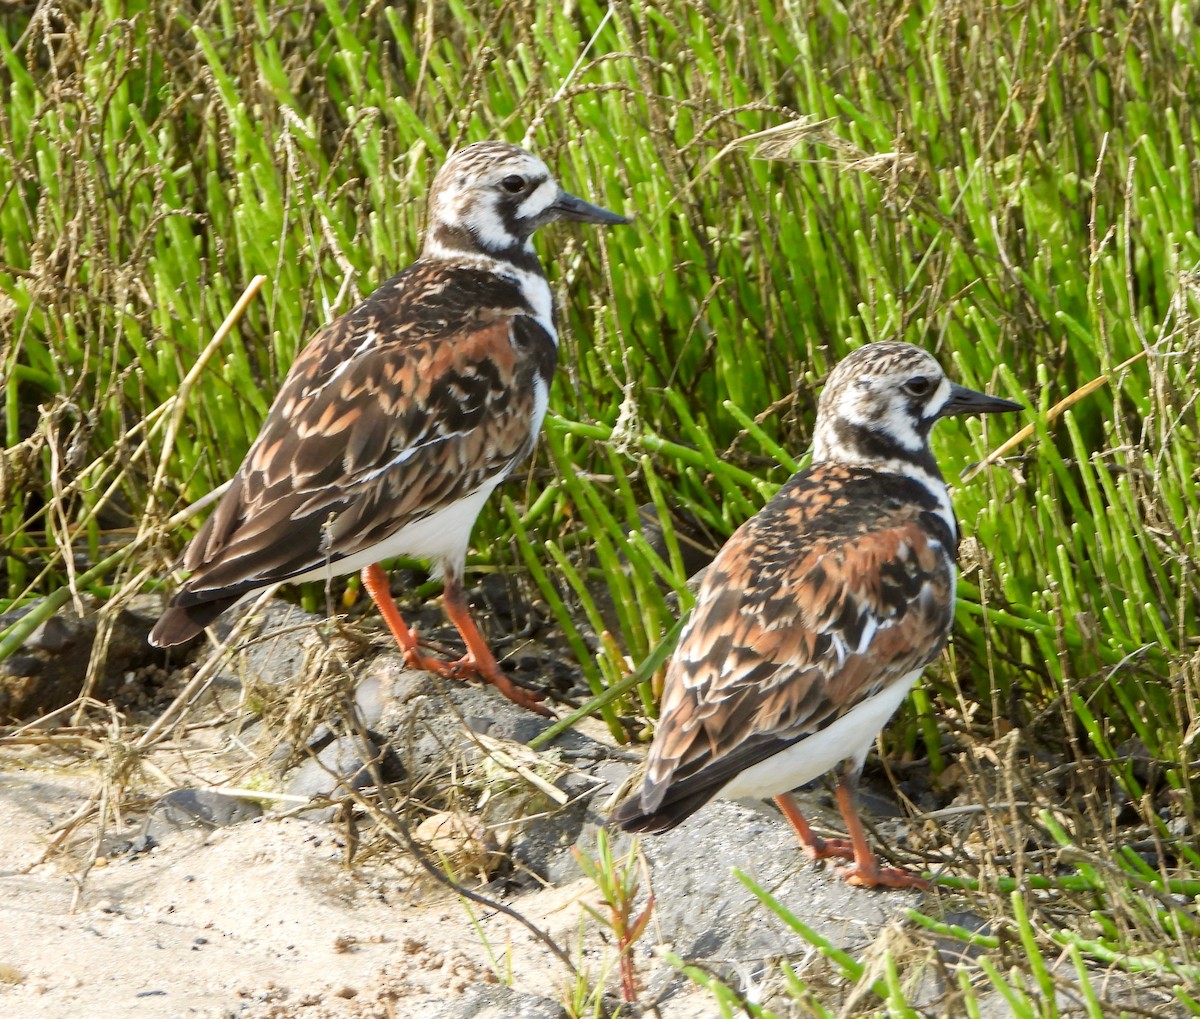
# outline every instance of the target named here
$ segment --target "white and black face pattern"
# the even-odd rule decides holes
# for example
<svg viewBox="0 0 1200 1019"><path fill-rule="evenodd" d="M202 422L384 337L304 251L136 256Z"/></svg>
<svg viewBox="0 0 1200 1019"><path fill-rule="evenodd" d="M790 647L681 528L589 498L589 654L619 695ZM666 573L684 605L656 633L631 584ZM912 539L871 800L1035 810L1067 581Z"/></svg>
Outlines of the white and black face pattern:
<svg viewBox="0 0 1200 1019"><path fill-rule="evenodd" d="M861 347L839 363L830 375L820 400L814 440L814 459L866 463L898 456L923 460L929 449L929 432L950 399L954 388L935 358L927 352L906 343L880 342Z"/></svg>
<svg viewBox="0 0 1200 1019"><path fill-rule="evenodd" d="M548 214L559 197L559 188L545 164L534 155L514 145L486 142L465 147L452 156L438 174L431 196L429 240L426 244L456 251L480 250L495 254L509 253L517 249L530 250L530 239L535 230L554 216Z"/></svg>
<svg viewBox="0 0 1200 1019"><path fill-rule="evenodd" d="M604 225L627 223L627 218L560 190L543 161L518 146L497 142L484 142L470 145L451 156L436 177L430 193L430 223L423 252L423 258L501 263L516 269L541 273L531 242L533 232L557 218Z"/></svg>

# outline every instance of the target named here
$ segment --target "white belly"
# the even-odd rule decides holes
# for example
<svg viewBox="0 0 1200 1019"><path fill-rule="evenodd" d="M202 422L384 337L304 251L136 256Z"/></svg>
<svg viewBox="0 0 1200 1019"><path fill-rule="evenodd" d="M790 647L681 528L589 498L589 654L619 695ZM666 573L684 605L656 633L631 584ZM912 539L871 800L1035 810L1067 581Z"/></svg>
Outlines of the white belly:
<svg viewBox="0 0 1200 1019"><path fill-rule="evenodd" d="M717 795L723 798L770 798L780 795L823 775L845 760L853 759L857 768L861 766L877 735L905 698L923 670L916 670L900 679L874 697L863 702L835 722L772 757L745 770L725 785Z"/></svg>
<svg viewBox="0 0 1200 1019"><path fill-rule="evenodd" d="M443 562L460 566L464 560L474 522L487 499L502 478L494 478L464 498L424 518L411 523L380 543L331 563L326 564L289 579L289 583L322 580L353 573L382 560L398 556L406 556L433 561L434 575L440 575Z"/></svg>

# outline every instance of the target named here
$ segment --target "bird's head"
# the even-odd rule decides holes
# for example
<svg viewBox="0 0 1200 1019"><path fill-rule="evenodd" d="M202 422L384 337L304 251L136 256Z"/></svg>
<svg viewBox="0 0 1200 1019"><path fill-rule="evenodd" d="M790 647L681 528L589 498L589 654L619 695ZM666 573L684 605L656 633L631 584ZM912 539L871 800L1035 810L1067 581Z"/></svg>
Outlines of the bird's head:
<svg viewBox="0 0 1200 1019"><path fill-rule="evenodd" d="M452 257L463 254L483 254L497 257L531 251L530 238L537 229L559 218L608 225L628 222L627 218L585 201L561 189L542 160L518 146L497 142L482 142L466 146L453 154L437 174L430 195L429 225L424 257Z"/></svg>

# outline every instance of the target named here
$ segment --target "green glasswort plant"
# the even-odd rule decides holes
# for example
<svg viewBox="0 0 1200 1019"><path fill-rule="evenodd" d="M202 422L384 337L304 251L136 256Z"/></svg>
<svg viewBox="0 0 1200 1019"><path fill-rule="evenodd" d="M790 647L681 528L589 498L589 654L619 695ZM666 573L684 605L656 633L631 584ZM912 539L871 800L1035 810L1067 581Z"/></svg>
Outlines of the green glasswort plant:
<svg viewBox="0 0 1200 1019"><path fill-rule="evenodd" d="M469 570L514 573L549 607L615 739L653 725L656 664L688 606L680 521L697 522L718 545L804 461L819 384L831 364L862 341L903 338L933 350L961 383L1028 400L1030 435L969 481L960 474L1009 436L981 420L934 436L964 531L954 646L886 736L892 762L939 774L938 796L970 798L986 852L949 865L978 908L1017 928L1014 888L1061 893L1058 912L1028 910L1041 953L1135 972L1194 1013L1192 926L1176 909L1137 906L1147 884L1166 896L1198 879L1193 778L1200 683L1200 514L1196 363L1200 351L1199 52L1188 4L1008 3L684 2L501 6L474 0L420 6L218 0L194 7L104 0L95 4L5 5L0 23L0 610L36 608L0 629L0 659L14 654L41 619L88 593L113 612L125 597L158 584L199 518L189 508L231 475L301 342L416 255L429 179L452 146L492 136L527 143L577 192L638 217L634 228L594 235L556 228L538 241L561 310L562 365L536 459L480 517ZM1099 882L1084 886L1040 810L1079 800L1063 830L1071 852L1089 854ZM1133 839L1155 878L1111 847ZM994 763L1006 754L1026 763L1041 785ZM644 507L661 522L664 544L645 541ZM1029 961L1020 994L1046 997ZM1017 994L1008 960L994 972ZM263 289L234 313L256 276Z"/></svg>

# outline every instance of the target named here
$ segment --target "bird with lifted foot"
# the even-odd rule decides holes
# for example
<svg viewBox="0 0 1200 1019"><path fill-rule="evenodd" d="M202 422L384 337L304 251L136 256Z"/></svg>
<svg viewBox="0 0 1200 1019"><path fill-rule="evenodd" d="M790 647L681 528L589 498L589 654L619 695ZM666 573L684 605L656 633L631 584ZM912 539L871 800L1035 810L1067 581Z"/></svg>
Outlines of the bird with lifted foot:
<svg viewBox="0 0 1200 1019"><path fill-rule="evenodd" d="M661 832L673 828L715 797L775 798L809 856L852 859L839 873L850 883L863 886L926 887L926 879L902 869L880 867L854 807L853 793L865 759L878 734L948 638L953 620L958 533L946 486L930 448L930 429L945 416L1020 410L1022 405L952 384L931 354L904 342L876 342L855 350L832 370L819 401L812 460L728 540L704 576L694 610L667 670L658 721L641 789L615 809L611 819L631 832ZM850 839L822 840L810 829L791 790L837 768L836 796Z"/></svg>
<svg viewBox="0 0 1200 1019"><path fill-rule="evenodd" d="M545 414L559 348L552 294L530 239L537 229L557 219L615 225L628 220L562 191L541 159L514 145L484 141L453 153L438 173L430 191L428 228L420 258L314 336L298 355L259 433L219 504L183 554L182 566L190 572L151 632L150 643L163 647L185 643L246 594L280 582L320 581L357 571L411 665L447 676L472 675L494 685L512 701L544 715L543 694L517 686L502 671L469 613L462 587L465 556L474 522L490 494L530 453ZM401 555L431 560L444 579L444 609L466 643L466 655L454 664L426 656L395 605L379 561Z"/></svg>

